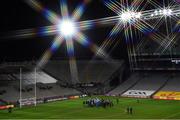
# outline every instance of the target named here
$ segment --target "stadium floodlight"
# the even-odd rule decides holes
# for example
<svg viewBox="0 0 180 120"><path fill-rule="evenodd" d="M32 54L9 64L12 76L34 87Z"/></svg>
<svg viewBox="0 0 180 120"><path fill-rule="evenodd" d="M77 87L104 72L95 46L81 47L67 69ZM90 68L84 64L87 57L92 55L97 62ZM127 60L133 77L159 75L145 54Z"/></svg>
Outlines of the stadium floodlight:
<svg viewBox="0 0 180 120"><path fill-rule="evenodd" d="M141 12L135 12L131 11L127 10L129 11L123 12L120 16L120 20L122 20L124 22L130 22L131 20L135 20L141 18L141 14L142 16Z"/></svg>
<svg viewBox="0 0 180 120"><path fill-rule="evenodd" d="M65 37L69 37L73 36L76 32L77 31L75 25L75 23L73 21L69 20L64 20L60 21L60 23L58 25L58 27L60 34L64 36Z"/></svg>
<svg viewBox="0 0 180 120"><path fill-rule="evenodd" d="M151 14L151 17L156 16L171 16L172 14L172 9L171 9L163 8L165 9L155 10L153 14Z"/></svg>
<svg viewBox="0 0 180 120"><path fill-rule="evenodd" d="M131 12L129 11L122 13L120 17L121 20L125 22L130 21L132 18Z"/></svg>
<svg viewBox="0 0 180 120"><path fill-rule="evenodd" d="M156 9L154 12L155 15L158 15L158 11Z"/></svg>
<svg viewBox="0 0 180 120"><path fill-rule="evenodd" d="M168 16L172 15L172 10L170 9L163 9L163 12L162 12L164 16Z"/></svg>
<svg viewBox="0 0 180 120"><path fill-rule="evenodd" d="M140 11L139 13L137 13L135 14L135 18L140 19L142 15Z"/></svg>

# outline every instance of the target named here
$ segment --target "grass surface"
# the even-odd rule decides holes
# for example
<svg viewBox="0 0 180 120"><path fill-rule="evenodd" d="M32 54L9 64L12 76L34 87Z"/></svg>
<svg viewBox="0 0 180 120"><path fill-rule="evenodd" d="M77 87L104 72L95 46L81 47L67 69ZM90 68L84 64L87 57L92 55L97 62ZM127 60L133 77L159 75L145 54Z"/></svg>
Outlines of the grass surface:
<svg viewBox="0 0 180 120"><path fill-rule="evenodd" d="M21 109L17 108L13 109L13 113L8 113L7 110L1 110L0 113L0 119L41 119L53 119L51 118L60 119L71 119L69 118L76 119L121 119L119 118L126 119L180 119L180 101L168 101L160 100L144 99L140 99L139 103L138 104L137 99L125 98L119 98L119 104L116 103L116 98L114 97L103 97L105 98L113 100L114 104L115 104L114 107L110 108L91 108L83 106L83 101L89 98L85 98L72 100L61 101L43 104L40 104L36 107L25 107ZM133 115L128 115L125 111L128 106L133 107L134 112Z"/></svg>

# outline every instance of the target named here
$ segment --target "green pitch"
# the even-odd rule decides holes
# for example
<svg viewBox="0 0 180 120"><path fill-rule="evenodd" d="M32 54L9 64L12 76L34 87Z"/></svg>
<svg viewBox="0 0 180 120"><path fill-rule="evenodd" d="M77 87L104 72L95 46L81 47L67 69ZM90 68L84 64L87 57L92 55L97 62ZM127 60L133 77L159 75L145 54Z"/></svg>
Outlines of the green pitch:
<svg viewBox="0 0 180 120"><path fill-rule="evenodd" d="M140 99L138 103L136 99L123 98L119 98L119 104L116 103L116 97L103 97L105 98L113 100L114 104L114 107L110 108L101 108L103 107L95 108L91 108L83 106L83 101L89 98L85 98L72 100L61 101L43 104L41 104L36 107L25 107L21 109L15 108L12 113L8 113L7 110L0 111L0 119L22 119L20 118L29 119L40 119L38 118L46 119L50 119L54 118L59 119L71 118L76 119L121 119L119 118L126 119L147 119L145 118L152 119L180 119L180 101L170 101L158 100L144 99ZM131 116L126 113L126 108L129 106L132 107L134 112Z"/></svg>

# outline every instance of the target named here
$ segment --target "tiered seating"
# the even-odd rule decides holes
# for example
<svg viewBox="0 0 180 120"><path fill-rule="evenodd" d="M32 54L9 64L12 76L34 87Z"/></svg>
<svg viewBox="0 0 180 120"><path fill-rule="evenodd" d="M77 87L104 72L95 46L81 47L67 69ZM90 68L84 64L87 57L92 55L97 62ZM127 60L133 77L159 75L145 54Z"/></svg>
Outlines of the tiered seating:
<svg viewBox="0 0 180 120"><path fill-rule="evenodd" d="M9 81L16 80L11 74L0 74L0 81L5 80L5 81Z"/></svg>
<svg viewBox="0 0 180 120"><path fill-rule="evenodd" d="M146 73L148 74L144 76L144 78L139 81L135 86L130 89L132 90L149 90L156 91L167 81L168 77L167 78L166 74L156 73Z"/></svg>
<svg viewBox="0 0 180 120"><path fill-rule="evenodd" d="M176 92L180 91L180 76L178 75L175 76L170 79L169 80L167 84L160 90L162 91L176 91Z"/></svg>
<svg viewBox="0 0 180 120"><path fill-rule="evenodd" d="M36 91L37 95L37 98L51 97L55 96L74 95L81 94L78 91L71 88L67 88L61 87L60 86L56 84L57 80L44 72L40 70L37 70L36 75L35 77L35 70L33 65L28 65L26 68L25 65L22 68L21 66L22 74L21 73L22 81L21 88L22 92L22 99L30 98L34 98L35 94L35 86L34 88L35 79L36 77L37 87ZM6 79L7 77L7 81L10 77L10 76L14 79L13 82L9 81L8 80L8 84L1 84L4 80L0 82L1 87L0 88L0 98L4 100L11 101L18 101L18 100L20 97L20 67L12 66L14 67L7 66L9 67L4 66L0 71L4 77L1 78ZM37 86L40 84L42 86Z"/></svg>
<svg viewBox="0 0 180 120"><path fill-rule="evenodd" d="M169 78L168 82L157 92L153 96L154 99L158 99L171 100L180 100L180 90L179 85L180 87L180 80L179 82L180 77L179 73L174 73L176 74L171 75Z"/></svg>
<svg viewBox="0 0 180 120"><path fill-rule="evenodd" d="M141 76L137 73L134 74L127 80L116 88L108 93L108 95L116 95L114 96L120 95L127 90L137 83L141 78Z"/></svg>
<svg viewBox="0 0 180 120"><path fill-rule="evenodd" d="M57 96L63 96L74 95L78 95L82 94L80 92L76 90L71 88L67 88L61 87L56 84L44 84L43 87L47 86L45 87L48 89L43 89L37 84L36 92L37 98L37 99L39 98L43 98ZM18 101L18 100L20 97L20 91L16 88L13 86L9 86L7 87L3 87L4 90L6 90L6 93L1 95L0 96L3 100L10 101ZM34 85L29 85L28 87L33 89L29 90L31 89L28 90L27 87L23 86L22 87L22 99L32 98L35 97Z"/></svg>
<svg viewBox="0 0 180 120"><path fill-rule="evenodd" d="M85 64L83 65L87 67L85 67L79 68L79 80L81 83L94 82L100 83L106 81L122 64L123 63L119 61L115 62L110 62L108 63L104 61L93 61L88 63L85 61L81 61L83 62L79 63L79 66L81 66L81 64Z"/></svg>
<svg viewBox="0 0 180 120"><path fill-rule="evenodd" d="M6 90L2 89L0 91L0 95L2 95L6 93Z"/></svg>
<svg viewBox="0 0 180 120"><path fill-rule="evenodd" d="M101 61L95 60L97 61L77 61L77 63L79 82L83 83L98 82L103 82L107 80L122 64L122 61L110 62ZM51 61L45 66L44 70L51 75L60 80L71 83L71 76L70 69L68 61Z"/></svg>
<svg viewBox="0 0 180 120"><path fill-rule="evenodd" d="M35 78L36 77L36 81L37 80L36 82L45 83L55 83L57 80L47 74L42 71L38 71L36 74L36 76L35 76L35 73L34 71L29 71L27 72L23 72L22 75L22 80L24 84L34 84L35 82ZM16 80L20 80L20 74L12 74L18 79Z"/></svg>
<svg viewBox="0 0 180 120"><path fill-rule="evenodd" d="M6 90L6 93L1 95L0 96L1 99L11 101L17 101L20 95L18 91L19 90L17 90L12 86L5 86L7 87L2 87L0 88Z"/></svg>
<svg viewBox="0 0 180 120"><path fill-rule="evenodd" d="M170 74L160 73L162 72L157 73L149 72L146 73L142 72L136 72L138 73L133 73L130 78L113 90L108 93L108 95L119 95L131 97L142 97L144 98L149 97L154 93L158 91L162 87L166 84L170 77Z"/></svg>
<svg viewBox="0 0 180 120"><path fill-rule="evenodd" d="M71 88L67 88L61 87L55 84L50 84L48 85L52 87L53 88L44 90L42 89L38 89L37 92L37 96L40 98L46 97L57 96L64 96L73 95L77 95L82 94L80 92L76 90Z"/></svg>

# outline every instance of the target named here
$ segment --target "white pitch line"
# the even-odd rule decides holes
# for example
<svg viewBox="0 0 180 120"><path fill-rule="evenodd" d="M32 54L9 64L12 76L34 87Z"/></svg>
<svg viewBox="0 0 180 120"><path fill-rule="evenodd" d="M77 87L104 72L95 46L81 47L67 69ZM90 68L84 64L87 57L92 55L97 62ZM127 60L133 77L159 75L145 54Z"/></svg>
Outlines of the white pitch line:
<svg viewBox="0 0 180 120"><path fill-rule="evenodd" d="M168 119L177 115L180 114L180 112L178 112L176 113L171 115L164 119Z"/></svg>

